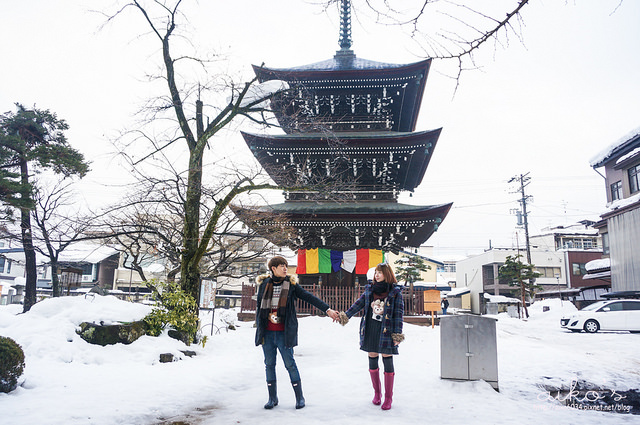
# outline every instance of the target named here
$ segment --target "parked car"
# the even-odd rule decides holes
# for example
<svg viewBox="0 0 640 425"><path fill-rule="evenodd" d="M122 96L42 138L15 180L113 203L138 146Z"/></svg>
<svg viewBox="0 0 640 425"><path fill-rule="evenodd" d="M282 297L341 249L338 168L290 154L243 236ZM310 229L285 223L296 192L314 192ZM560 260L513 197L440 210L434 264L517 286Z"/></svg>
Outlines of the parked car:
<svg viewBox="0 0 640 425"><path fill-rule="evenodd" d="M623 299L621 300L615 300L599 301L588 306L561 319L561 326L574 332L579 332L583 330L589 333L594 333L600 330L640 332L640 300L636 299Z"/></svg>

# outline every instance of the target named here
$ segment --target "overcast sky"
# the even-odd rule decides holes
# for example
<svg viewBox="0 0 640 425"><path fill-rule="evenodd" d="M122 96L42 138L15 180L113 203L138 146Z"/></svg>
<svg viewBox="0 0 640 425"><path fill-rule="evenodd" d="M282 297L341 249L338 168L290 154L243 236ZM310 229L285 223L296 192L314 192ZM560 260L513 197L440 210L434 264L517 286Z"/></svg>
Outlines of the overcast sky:
<svg viewBox="0 0 640 425"><path fill-rule="evenodd" d="M510 211L519 207L514 185L507 182L513 176L530 172L531 181L526 193L534 198L529 207L531 234L549 225L567 224L584 219L596 220L606 204L604 181L589 165L589 159L623 135L640 126L640 54L640 1L590 0L571 2L534 0L523 11L522 42L511 35L508 45L486 47L476 58L477 70L464 71L455 94L455 64L433 61L416 130L444 128L422 184L411 197L403 195L401 202L424 205L455 202L439 231L429 240L439 257L476 252L490 246L512 246L523 241L524 230L516 228L516 218ZM145 99L164 87L147 81L144 74L155 71L158 50L150 37L137 37L145 31L138 15L130 14L99 30L104 18L88 9L114 10L115 1L45 0L5 0L0 18L0 112L12 111L14 102L53 111L70 124L69 141L92 161L92 171L83 185L88 202L118 196L125 188L103 186L126 174L111 153L110 140L121 130L134 126L133 114ZM222 53L217 66L232 74L251 75L250 65L264 63L271 67L297 66L330 58L338 48L338 15L334 8L328 13L301 0L238 0L230 1L200 1L197 15L191 15L190 38L200 51ZM385 62L408 63L422 60L408 35L395 28L373 24L364 11L358 13L353 22L353 49L359 57ZM225 134L223 144L239 157L249 153L238 132ZM435 25L440 24L436 15L431 18Z"/></svg>

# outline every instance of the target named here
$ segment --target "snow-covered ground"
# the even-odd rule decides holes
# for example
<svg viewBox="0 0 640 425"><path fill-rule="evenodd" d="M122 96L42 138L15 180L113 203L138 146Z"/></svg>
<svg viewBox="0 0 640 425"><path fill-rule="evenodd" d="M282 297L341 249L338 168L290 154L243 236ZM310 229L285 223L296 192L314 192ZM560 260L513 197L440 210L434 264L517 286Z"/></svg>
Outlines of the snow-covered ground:
<svg viewBox="0 0 640 425"><path fill-rule="evenodd" d="M584 380L602 388L618 391L640 388L640 335L625 333L574 334L559 328L559 320L564 310L575 310L571 303L554 300L539 302L530 307L531 319L524 321L498 315L497 334L500 393L484 382L454 382L440 378L440 328L405 325L406 339L395 358L396 380L393 408L386 412L371 403L372 393L366 355L358 349L358 320L353 320L344 328L327 318L311 317L300 319L300 344L295 351L307 405L305 409L295 410L293 392L280 359L277 367L280 405L269 412L262 407L267 398L262 350L254 345L254 330L251 322L239 322L236 331L222 331L210 338L205 347L191 346L198 356L187 358L180 351L188 348L168 337L143 337L132 344L102 347L87 344L74 331L81 321L127 321L143 317L150 307L119 301L112 297L95 296L52 299L36 304L28 314L19 314L20 306L0 306L0 335L12 337L21 345L26 353L26 367L21 386L9 394L0 394L0 424L169 424L177 422L192 424L374 424L378 423L491 424L615 424L638 423L640 416L634 415L580 410L564 406L548 397L543 385L569 387L574 380ZM171 363L158 363L159 353L171 352L184 359ZM203 311L203 324L211 323L211 314Z"/></svg>

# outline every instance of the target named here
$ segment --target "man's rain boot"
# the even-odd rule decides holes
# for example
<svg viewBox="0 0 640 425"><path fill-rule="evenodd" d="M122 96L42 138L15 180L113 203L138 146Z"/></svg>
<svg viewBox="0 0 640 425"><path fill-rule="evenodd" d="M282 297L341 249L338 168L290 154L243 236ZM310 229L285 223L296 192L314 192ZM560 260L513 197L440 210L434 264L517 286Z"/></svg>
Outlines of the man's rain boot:
<svg viewBox="0 0 640 425"><path fill-rule="evenodd" d="M300 409L305 407L305 400L302 393L301 382L302 381L295 381L297 382L292 382L292 384L296 398L296 406L295 404L296 409Z"/></svg>
<svg viewBox="0 0 640 425"><path fill-rule="evenodd" d="M277 381L268 381L267 383L269 396L269 400L268 401L264 406L265 409L271 409L276 406L278 405L277 390Z"/></svg>

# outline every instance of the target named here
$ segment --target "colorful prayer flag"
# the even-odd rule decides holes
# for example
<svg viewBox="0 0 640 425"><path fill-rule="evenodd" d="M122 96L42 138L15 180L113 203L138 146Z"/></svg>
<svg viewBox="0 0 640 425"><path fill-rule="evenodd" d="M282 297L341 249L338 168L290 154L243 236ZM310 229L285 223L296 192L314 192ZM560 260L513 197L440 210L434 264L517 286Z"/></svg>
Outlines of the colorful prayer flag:
<svg viewBox="0 0 640 425"><path fill-rule="evenodd" d="M331 273L331 250L327 249L323 249L319 248L318 250L319 266L319 273Z"/></svg>
<svg viewBox="0 0 640 425"><path fill-rule="evenodd" d="M357 254L355 250L351 250L349 251L345 251L341 254L343 254L342 268L352 274L356 266L356 262Z"/></svg>
<svg viewBox="0 0 640 425"><path fill-rule="evenodd" d="M379 250L378 250L373 249L369 250L369 268L375 267L379 264L383 262L383 251Z"/></svg>
<svg viewBox="0 0 640 425"><path fill-rule="evenodd" d="M343 251L341 251L331 250L331 261L332 271L335 272L339 271L341 267L343 260Z"/></svg>
<svg viewBox="0 0 640 425"><path fill-rule="evenodd" d="M370 267L369 264L369 249L357 249L356 252L356 261L355 274L366 274Z"/></svg>
<svg viewBox="0 0 640 425"><path fill-rule="evenodd" d="M306 274L315 274L319 273L319 265L318 248L313 249L306 249Z"/></svg>
<svg viewBox="0 0 640 425"><path fill-rule="evenodd" d="M302 249L298 249L298 256L296 272L298 274L306 274L306 250Z"/></svg>

